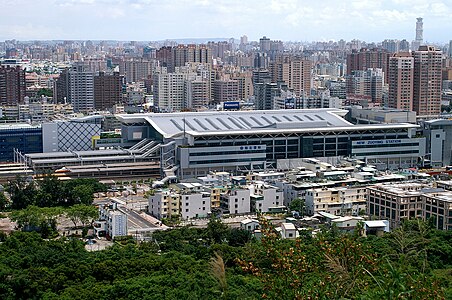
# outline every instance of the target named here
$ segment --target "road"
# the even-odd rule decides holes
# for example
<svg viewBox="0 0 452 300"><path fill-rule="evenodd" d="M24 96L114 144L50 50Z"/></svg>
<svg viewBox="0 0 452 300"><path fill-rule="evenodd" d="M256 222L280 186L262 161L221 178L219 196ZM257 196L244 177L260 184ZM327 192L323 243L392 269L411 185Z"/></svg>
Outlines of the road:
<svg viewBox="0 0 452 300"><path fill-rule="evenodd" d="M123 206L119 206L119 208L127 214L128 218L128 224L130 229L140 229L157 228L158 226L141 217L138 213Z"/></svg>

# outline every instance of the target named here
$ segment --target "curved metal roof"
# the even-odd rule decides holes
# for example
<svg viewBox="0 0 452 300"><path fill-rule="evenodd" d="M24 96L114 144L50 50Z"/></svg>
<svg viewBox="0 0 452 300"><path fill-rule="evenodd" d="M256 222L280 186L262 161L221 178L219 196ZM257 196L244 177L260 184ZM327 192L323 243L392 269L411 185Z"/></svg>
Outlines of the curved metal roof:
<svg viewBox="0 0 452 300"><path fill-rule="evenodd" d="M271 131L330 128L344 128L355 126L342 118L348 111L337 109L304 109L302 110L267 110L245 111L219 111L197 112L165 113L129 114L125 114L117 115L118 119L124 123L147 123L166 138L177 136L186 132L195 135L205 134L209 133L222 134L234 132L254 132L262 130Z"/></svg>

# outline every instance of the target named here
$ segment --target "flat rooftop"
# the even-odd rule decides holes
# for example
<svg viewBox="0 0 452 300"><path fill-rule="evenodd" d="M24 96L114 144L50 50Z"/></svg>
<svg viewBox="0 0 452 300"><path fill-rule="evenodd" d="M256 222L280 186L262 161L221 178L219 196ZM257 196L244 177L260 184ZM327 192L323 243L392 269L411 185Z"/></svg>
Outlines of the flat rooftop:
<svg viewBox="0 0 452 300"><path fill-rule="evenodd" d="M0 123L0 130L17 129L38 129L42 127L39 125L31 125L27 123Z"/></svg>

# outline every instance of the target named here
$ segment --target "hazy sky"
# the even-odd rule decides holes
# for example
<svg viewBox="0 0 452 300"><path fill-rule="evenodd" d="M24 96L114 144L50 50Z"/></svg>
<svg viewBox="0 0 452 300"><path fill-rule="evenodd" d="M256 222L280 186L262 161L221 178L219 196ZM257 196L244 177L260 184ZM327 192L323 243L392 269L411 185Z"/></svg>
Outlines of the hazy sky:
<svg viewBox="0 0 452 300"><path fill-rule="evenodd" d="M414 39L416 17L424 17L424 40L432 42L445 42L452 39L452 0L0 0L0 40L16 38L20 40L41 39L144 40L157 40L179 38L220 38L239 37L246 34L250 40L255 40L264 35L272 39L299 41L352 39L356 38L368 41L380 41L386 38L406 39L410 41Z"/></svg>

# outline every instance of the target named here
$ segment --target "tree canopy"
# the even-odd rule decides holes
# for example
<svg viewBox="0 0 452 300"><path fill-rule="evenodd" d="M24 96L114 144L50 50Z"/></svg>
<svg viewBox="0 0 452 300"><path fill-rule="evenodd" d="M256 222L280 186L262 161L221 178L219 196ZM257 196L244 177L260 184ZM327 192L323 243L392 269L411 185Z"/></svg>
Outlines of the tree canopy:
<svg viewBox="0 0 452 300"><path fill-rule="evenodd" d="M11 197L11 209L22 209L32 205L40 207L55 207L59 206L66 207L78 204L83 204L88 205L92 204L93 198L93 194L97 192L103 192L107 190L106 186L93 179L76 179L65 181L58 180L58 178L52 175L45 175L40 180L30 181L23 177L17 177L8 184L7 189Z"/></svg>
<svg viewBox="0 0 452 300"><path fill-rule="evenodd" d="M105 250L94 252L87 252L82 241L70 238L44 239L36 232L13 232L10 236L1 236L0 251L0 299L261 299L451 299L452 293L452 232L433 229L426 223L415 221L406 222L401 228L381 237L371 236L364 238L356 235L325 231L318 233L316 237L293 240L281 239L274 227L265 220L261 220L262 240L255 239L241 229L225 227L220 220L213 219L207 228L182 227L153 233L151 241L140 243L115 244ZM41 224L40 219L20 219L19 210L15 219L22 224ZM47 222L52 214L50 210L43 221ZM40 208L29 207L32 212Z"/></svg>

